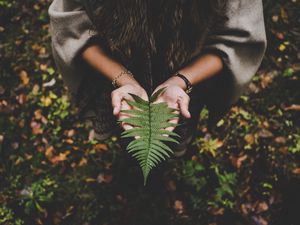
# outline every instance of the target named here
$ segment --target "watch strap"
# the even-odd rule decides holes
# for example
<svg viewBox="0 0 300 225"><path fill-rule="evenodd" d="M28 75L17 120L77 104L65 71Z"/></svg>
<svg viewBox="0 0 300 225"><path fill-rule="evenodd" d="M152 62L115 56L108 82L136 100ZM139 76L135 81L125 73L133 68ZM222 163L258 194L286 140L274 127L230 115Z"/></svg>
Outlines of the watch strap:
<svg viewBox="0 0 300 225"><path fill-rule="evenodd" d="M184 81L186 85L186 90L184 91L188 94L191 93L193 87L190 81L182 74L178 72L175 72L177 73L173 76L177 76L179 77Z"/></svg>

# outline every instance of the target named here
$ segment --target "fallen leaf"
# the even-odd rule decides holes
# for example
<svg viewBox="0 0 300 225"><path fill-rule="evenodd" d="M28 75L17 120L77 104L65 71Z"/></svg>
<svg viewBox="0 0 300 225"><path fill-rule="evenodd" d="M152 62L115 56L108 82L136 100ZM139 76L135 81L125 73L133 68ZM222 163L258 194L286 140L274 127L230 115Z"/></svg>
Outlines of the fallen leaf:
<svg viewBox="0 0 300 225"><path fill-rule="evenodd" d="M66 151L66 152L61 153L60 152L58 156L55 156L49 160L53 163L54 164L55 164L59 162L61 162L67 160L67 157L70 153L70 151Z"/></svg>
<svg viewBox="0 0 300 225"><path fill-rule="evenodd" d="M45 156L49 159L53 157L54 153L54 147L53 146L49 146L46 150L45 152Z"/></svg>
<svg viewBox="0 0 300 225"><path fill-rule="evenodd" d="M75 130L73 129L69 130L68 129L65 133L65 135L69 137L73 137L75 134Z"/></svg>
<svg viewBox="0 0 300 225"><path fill-rule="evenodd" d="M82 158L79 163L79 165L80 167L86 165L87 163L87 159L86 158Z"/></svg>
<svg viewBox="0 0 300 225"><path fill-rule="evenodd" d="M32 129L32 133L35 135L42 134L43 132L43 130L41 128L41 124L35 121L32 121L30 125Z"/></svg>
<svg viewBox="0 0 300 225"><path fill-rule="evenodd" d="M35 111L34 114L36 120L40 120L43 116L42 113L43 112L39 109Z"/></svg>
<svg viewBox="0 0 300 225"><path fill-rule="evenodd" d="M45 97L47 96L42 96L40 100L43 106L47 107L51 105L52 104L52 100L49 96Z"/></svg>
<svg viewBox="0 0 300 225"><path fill-rule="evenodd" d="M285 111L300 111L300 105L292 104L291 106L287 107L284 108Z"/></svg>
<svg viewBox="0 0 300 225"><path fill-rule="evenodd" d="M174 203L173 209L174 208L178 214L182 214L184 209L182 201L178 200L177 199Z"/></svg>
<svg viewBox="0 0 300 225"><path fill-rule="evenodd" d="M255 139L254 135L252 134L249 134L245 135L244 139L247 143L248 144L252 145L254 143Z"/></svg>
<svg viewBox="0 0 300 225"><path fill-rule="evenodd" d="M173 180L169 180L167 183L166 188L168 191L176 191L176 184Z"/></svg>
<svg viewBox="0 0 300 225"><path fill-rule="evenodd" d="M213 208L210 212L211 212L211 214L215 216L219 216L224 215L225 209L223 208L216 208L218 209Z"/></svg>
<svg viewBox="0 0 300 225"><path fill-rule="evenodd" d="M56 81L55 78L52 78L50 81L43 84L43 87L53 87L51 86L55 85Z"/></svg>
<svg viewBox="0 0 300 225"><path fill-rule="evenodd" d="M279 144L285 144L286 142L286 138L282 136L277 137L275 138L275 142Z"/></svg>
<svg viewBox="0 0 300 225"><path fill-rule="evenodd" d="M23 85L27 85L28 84L30 80L28 76L28 73L24 70L22 70L19 74L19 76L21 80Z"/></svg>
<svg viewBox="0 0 300 225"><path fill-rule="evenodd" d="M64 140L65 143L70 144L70 145L74 143L74 140L73 140L69 138L69 139Z"/></svg>
<svg viewBox="0 0 300 225"><path fill-rule="evenodd" d="M268 204L265 202L261 202L257 205L256 210L257 211L255 212L260 213L267 211L269 208Z"/></svg>
<svg viewBox="0 0 300 225"><path fill-rule="evenodd" d="M104 183L108 184L111 183L111 182L113 178L113 176L111 175L100 173L97 178L97 182L100 183Z"/></svg>
<svg viewBox="0 0 300 225"><path fill-rule="evenodd" d="M89 183L96 182L98 180L94 178L87 178L86 177L85 182Z"/></svg>
<svg viewBox="0 0 300 225"><path fill-rule="evenodd" d="M295 175L300 175L300 168L297 168L293 170L292 173L297 174Z"/></svg>
<svg viewBox="0 0 300 225"><path fill-rule="evenodd" d="M21 105L25 104L27 100L27 96L25 94L21 94L17 96L16 97L16 98L19 104Z"/></svg>
<svg viewBox="0 0 300 225"><path fill-rule="evenodd" d="M108 150L108 146L106 144L100 143L98 145L97 143L94 147L95 150L100 151L107 151Z"/></svg>
<svg viewBox="0 0 300 225"><path fill-rule="evenodd" d="M273 137L273 133L266 129L263 129L258 132L258 136L262 138L269 138Z"/></svg>
<svg viewBox="0 0 300 225"><path fill-rule="evenodd" d="M260 216L252 216L252 219L256 225L268 225L268 223L265 219Z"/></svg>

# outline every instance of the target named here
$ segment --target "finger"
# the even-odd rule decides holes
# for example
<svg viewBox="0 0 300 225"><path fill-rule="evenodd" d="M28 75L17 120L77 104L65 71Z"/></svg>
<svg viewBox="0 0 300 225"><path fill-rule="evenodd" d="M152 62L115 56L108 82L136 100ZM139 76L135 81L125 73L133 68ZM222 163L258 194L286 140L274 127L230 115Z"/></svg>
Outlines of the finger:
<svg viewBox="0 0 300 225"><path fill-rule="evenodd" d="M123 110L127 110L131 109L130 105L124 100L122 100L121 103L121 110L119 111ZM133 127L133 126L124 122L122 122L121 125L124 130L132 129ZM119 119L129 118L129 115L125 113L121 112L120 112L118 116L118 120Z"/></svg>
<svg viewBox="0 0 300 225"><path fill-rule="evenodd" d="M168 103L168 107L173 108L171 109L175 109L177 110L173 113L175 114L179 114L179 104L177 103ZM174 117L174 118L168 121L168 122L173 123L177 125L179 121L179 117ZM175 128L175 126L171 126L171 127L164 128L169 131L173 131Z"/></svg>
<svg viewBox="0 0 300 225"><path fill-rule="evenodd" d="M169 120L169 122L174 124L178 124L179 120L179 118L175 118L171 120ZM171 126L171 127L164 128L169 131L173 131L175 128L175 126Z"/></svg>
<svg viewBox="0 0 300 225"><path fill-rule="evenodd" d="M112 100L113 114L116 115L118 115L121 109L121 102L124 96L124 94L122 93L112 92L112 96L111 94Z"/></svg>
<svg viewBox="0 0 300 225"><path fill-rule="evenodd" d="M188 119L191 118L191 115L188 109L189 105L189 98L187 97L182 97L178 99L178 102L181 113L184 117Z"/></svg>

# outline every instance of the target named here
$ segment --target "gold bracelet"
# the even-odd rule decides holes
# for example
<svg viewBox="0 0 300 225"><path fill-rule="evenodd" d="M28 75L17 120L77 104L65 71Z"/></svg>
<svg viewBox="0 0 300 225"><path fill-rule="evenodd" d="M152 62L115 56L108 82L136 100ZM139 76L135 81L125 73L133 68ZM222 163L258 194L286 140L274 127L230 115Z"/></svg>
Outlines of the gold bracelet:
<svg viewBox="0 0 300 225"><path fill-rule="evenodd" d="M117 80L125 74L127 74L131 76L132 78L133 76L132 72L126 69L126 70L121 71L120 74L115 77L112 82L112 84L115 88L119 87L117 85Z"/></svg>

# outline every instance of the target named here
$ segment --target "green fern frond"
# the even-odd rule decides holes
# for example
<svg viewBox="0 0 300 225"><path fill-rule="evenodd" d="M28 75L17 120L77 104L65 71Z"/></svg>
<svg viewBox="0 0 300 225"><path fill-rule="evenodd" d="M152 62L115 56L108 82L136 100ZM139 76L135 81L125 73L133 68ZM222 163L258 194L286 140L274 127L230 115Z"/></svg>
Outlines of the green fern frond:
<svg viewBox="0 0 300 225"><path fill-rule="evenodd" d="M129 105L134 108L130 110L122 110L122 112L128 114L130 118L124 118L119 120L120 122L124 122L133 126L134 128L124 131L121 135L122 138L129 137L136 138L127 145L127 150L139 163L143 173L145 186L146 184L148 176L151 170L164 160L170 157L173 152L171 148L163 142L170 142L179 143L174 137L180 137L178 134L164 129L170 127L175 127L178 125L169 121L179 116L179 114L174 112L178 109L173 109L168 107L167 103L163 102L159 103L155 103L160 94L166 89L164 87L153 94L147 102L135 94L130 94L135 101L126 100Z"/></svg>

